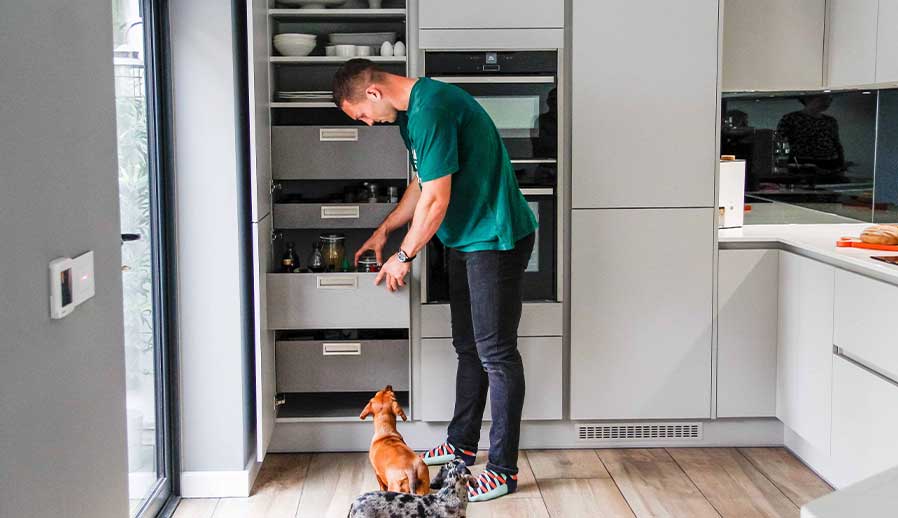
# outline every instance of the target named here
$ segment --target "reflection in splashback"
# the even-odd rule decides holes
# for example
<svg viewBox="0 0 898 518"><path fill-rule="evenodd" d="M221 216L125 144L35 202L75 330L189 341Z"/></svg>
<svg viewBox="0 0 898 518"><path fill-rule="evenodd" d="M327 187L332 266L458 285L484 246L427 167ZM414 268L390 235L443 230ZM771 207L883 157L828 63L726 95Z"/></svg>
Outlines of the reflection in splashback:
<svg viewBox="0 0 898 518"><path fill-rule="evenodd" d="M898 222L898 90L831 93L743 95L729 96L722 100L721 153L735 155L746 160L746 201L754 209L746 215L745 224L793 223Z"/></svg>

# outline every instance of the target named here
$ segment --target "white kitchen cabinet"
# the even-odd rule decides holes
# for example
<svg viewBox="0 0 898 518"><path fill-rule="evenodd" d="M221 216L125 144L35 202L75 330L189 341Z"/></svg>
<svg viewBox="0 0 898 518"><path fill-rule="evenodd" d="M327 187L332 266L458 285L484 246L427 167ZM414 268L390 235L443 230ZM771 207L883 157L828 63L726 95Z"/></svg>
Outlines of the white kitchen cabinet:
<svg viewBox="0 0 898 518"><path fill-rule="evenodd" d="M876 83L898 82L898 0L879 0L877 42Z"/></svg>
<svg viewBox="0 0 898 518"><path fill-rule="evenodd" d="M859 360L884 373L898 378L898 339L893 332L888 331L898 314L898 286L883 282L842 270L837 270L835 278L834 343L846 355Z"/></svg>
<svg viewBox="0 0 898 518"><path fill-rule="evenodd" d="M523 361L526 383L522 420L558 420L562 418L562 337L519 337L518 348ZM422 339L421 344L421 360L419 388L416 394L416 416L425 421L450 421L454 410L457 357L451 339ZM488 399L483 418L490 420L490 404Z"/></svg>
<svg viewBox="0 0 898 518"><path fill-rule="evenodd" d="M722 87L724 91L766 90L771 91L821 89L823 82L823 49L826 8L826 0L727 0L724 11L723 49L722 56Z"/></svg>
<svg viewBox="0 0 898 518"><path fill-rule="evenodd" d="M779 308L776 417L820 452L828 455L830 447L830 418L831 410L833 307L834 267L788 252L780 254L779 271Z"/></svg>
<svg viewBox="0 0 898 518"><path fill-rule="evenodd" d="M828 10L826 43L827 65L827 86L837 88L871 84L876 81L878 0L828 0Z"/></svg>
<svg viewBox="0 0 898 518"><path fill-rule="evenodd" d="M572 222L571 363L570 398L572 419L631 419L710 418L711 379L713 248L713 208L703 209L641 209L573 210Z"/></svg>
<svg viewBox="0 0 898 518"><path fill-rule="evenodd" d="M718 158L716 149L718 120L718 43L719 9L718 0L694 0L689 2L608 0L572 0L572 208L677 207L714 207L714 181Z"/></svg>
<svg viewBox="0 0 898 518"><path fill-rule="evenodd" d="M717 417L773 417L776 411L778 288L779 252L775 250L719 250L718 275L718 346Z"/></svg>
<svg viewBox="0 0 898 518"><path fill-rule="evenodd" d="M544 28L564 28L564 0L491 0L487 6L482 0L419 0L419 25L421 29L521 29Z"/></svg>
<svg viewBox="0 0 898 518"><path fill-rule="evenodd" d="M854 483L898 464L898 389L898 385L839 356L833 356L832 411L832 446L833 482L839 487Z"/></svg>

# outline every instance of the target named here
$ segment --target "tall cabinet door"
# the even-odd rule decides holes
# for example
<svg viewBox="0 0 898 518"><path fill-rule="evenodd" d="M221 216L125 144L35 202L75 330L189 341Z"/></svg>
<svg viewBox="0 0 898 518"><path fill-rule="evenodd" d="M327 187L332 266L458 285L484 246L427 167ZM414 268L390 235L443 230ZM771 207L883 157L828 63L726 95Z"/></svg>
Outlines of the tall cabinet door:
<svg viewBox="0 0 898 518"><path fill-rule="evenodd" d="M571 419L628 419L709 418L711 397L713 241L713 208L698 209L574 210L572 220L571 387Z"/></svg>
<svg viewBox="0 0 898 518"><path fill-rule="evenodd" d="M479 0L419 0L419 24L421 29L521 29L544 28L564 28L564 0L492 0L487 4Z"/></svg>
<svg viewBox="0 0 898 518"><path fill-rule="evenodd" d="M717 165L716 146L718 91L718 41L719 11L718 0L692 0L688 2L609 0L573 0L572 91L572 208L678 207L710 207L714 205L714 176Z"/></svg>
<svg viewBox="0 0 898 518"><path fill-rule="evenodd" d="M898 82L898 33L895 29L898 25L898 0L879 0L877 44L876 83Z"/></svg>
<svg viewBox="0 0 898 518"><path fill-rule="evenodd" d="M267 327L267 301L266 274L271 271L272 259L271 237L272 224L270 190L271 176L270 153L271 131L270 114L268 105L270 97L268 56L270 43L268 9L270 0L252 0L247 3L247 37L249 68L249 89L250 169L252 237L253 241L253 299L255 356L257 460L261 462L264 458L274 429L276 416L275 401L276 380L274 354L274 334Z"/></svg>

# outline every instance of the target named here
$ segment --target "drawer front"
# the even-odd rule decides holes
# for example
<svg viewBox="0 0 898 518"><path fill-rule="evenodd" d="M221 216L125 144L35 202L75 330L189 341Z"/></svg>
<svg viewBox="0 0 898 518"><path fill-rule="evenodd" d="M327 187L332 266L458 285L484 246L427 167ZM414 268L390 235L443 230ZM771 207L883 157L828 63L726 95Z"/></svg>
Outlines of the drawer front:
<svg viewBox="0 0 898 518"><path fill-rule="evenodd" d="M379 286L374 286L375 273L295 274L267 274L268 302L268 329L333 329L356 328L408 328L410 316L408 287L395 292L388 291L382 282Z"/></svg>
<svg viewBox="0 0 898 518"><path fill-rule="evenodd" d="M563 312L561 303L523 303L522 308L522 314L517 335L534 337L543 336L559 336L563 334ZM449 304L426 304L421 306L422 336L426 338L451 338L451 313Z"/></svg>
<svg viewBox="0 0 898 518"><path fill-rule="evenodd" d="M835 279L834 344L843 349L849 355L893 377L898 378L898 335L895 331L894 321L898 311L898 286L871 279L849 272L837 270Z"/></svg>
<svg viewBox="0 0 898 518"><path fill-rule="evenodd" d="M373 340L369 341L278 341L276 350L277 380L277 392L373 391L391 383L396 391L409 390L409 344L407 340Z"/></svg>
<svg viewBox="0 0 898 518"><path fill-rule="evenodd" d="M392 203L347 204L274 204L274 226L278 229L334 229L357 228L377 228L397 205Z"/></svg>
<svg viewBox="0 0 898 518"><path fill-rule="evenodd" d="M832 460L834 483L840 488L859 481L898 464L898 385L891 382L839 356L835 356L833 361Z"/></svg>
<svg viewBox="0 0 898 518"><path fill-rule="evenodd" d="M301 179L407 179L407 152L397 126L359 127L276 126L272 128L272 162L273 178L282 180Z"/></svg>
<svg viewBox="0 0 898 518"><path fill-rule="evenodd" d="M518 346L524 365L526 389L522 420L557 420L562 418L562 337L529 337L518 339ZM452 418L455 399L455 385L457 358L451 339L423 339L421 345L421 378L419 391L416 395L416 413L425 421L448 421ZM483 420L491 420L491 406L488 399Z"/></svg>

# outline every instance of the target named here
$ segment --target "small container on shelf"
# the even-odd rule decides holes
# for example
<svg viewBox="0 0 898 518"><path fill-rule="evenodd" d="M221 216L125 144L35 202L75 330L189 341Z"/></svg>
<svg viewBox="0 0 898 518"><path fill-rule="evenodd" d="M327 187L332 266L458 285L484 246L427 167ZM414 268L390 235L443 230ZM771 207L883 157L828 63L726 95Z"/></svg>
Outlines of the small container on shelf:
<svg viewBox="0 0 898 518"><path fill-rule="evenodd" d="M375 253L371 251L366 252L359 258L357 272L379 272L381 266L377 261Z"/></svg>
<svg viewBox="0 0 898 518"><path fill-rule="evenodd" d="M341 271L345 254L345 235L336 233L320 234L320 239L322 246L322 253L324 261L325 271L336 272Z"/></svg>
<svg viewBox="0 0 898 518"><path fill-rule="evenodd" d="M320 241L315 241L313 244L313 250L309 258L308 267L312 272L317 273L323 272L325 269L324 258L321 249L322 245Z"/></svg>
<svg viewBox="0 0 898 518"><path fill-rule="evenodd" d="M295 246L293 242L287 243L287 249L284 254L281 261L281 269L283 273L292 273L296 271L300 268L299 260L295 250Z"/></svg>

